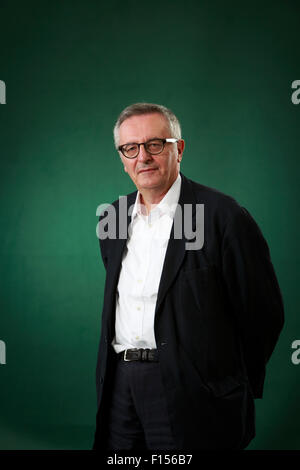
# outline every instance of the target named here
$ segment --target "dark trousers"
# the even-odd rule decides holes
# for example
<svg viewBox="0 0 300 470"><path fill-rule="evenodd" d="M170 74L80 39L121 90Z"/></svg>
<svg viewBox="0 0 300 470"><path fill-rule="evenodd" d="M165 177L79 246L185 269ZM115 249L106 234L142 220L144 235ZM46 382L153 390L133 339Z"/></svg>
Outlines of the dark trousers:
<svg viewBox="0 0 300 470"><path fill-rule="evenodd" d="M160 373L160 366L158 362L147 362L133 361L127 362L119 358L116 363L112 385L112 392L110 400L110 407L108 411L108 450L130 450L134 449L143 450L169 450L176 449L168 416L165 396Z"/></svg>

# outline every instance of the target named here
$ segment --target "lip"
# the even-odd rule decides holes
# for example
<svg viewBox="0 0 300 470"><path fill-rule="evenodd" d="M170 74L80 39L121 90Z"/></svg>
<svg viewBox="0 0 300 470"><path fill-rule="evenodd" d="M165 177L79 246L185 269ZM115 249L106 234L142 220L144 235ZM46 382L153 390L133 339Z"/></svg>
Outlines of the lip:
<svg viewBox="0 0 300 470"><path fill-rule="evenodd" d="M157 168L151 168L147 169L143 169L138 172L138 174L146 172L149 172L157 170Z"/></svg>

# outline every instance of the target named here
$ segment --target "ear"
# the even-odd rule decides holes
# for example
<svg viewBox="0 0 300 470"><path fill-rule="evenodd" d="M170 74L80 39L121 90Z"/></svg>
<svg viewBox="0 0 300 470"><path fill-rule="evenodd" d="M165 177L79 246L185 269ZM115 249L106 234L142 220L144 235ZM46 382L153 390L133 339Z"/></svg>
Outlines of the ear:
<svg viewBox="0 0 300 470"><path fill-rule="evenodd" d="M185 147L185 143L183 139L180 139L177 143L177 148L178 152L177 161L180 163L182 159L183 153Z"/></svg>
<svg viewBox="0 0 300 470"><path fill-rule="evenodd" d="M124 171L127 172L128 172L126 168L120 151L119 153L118 151L120 159L123 165Z"/></svg>

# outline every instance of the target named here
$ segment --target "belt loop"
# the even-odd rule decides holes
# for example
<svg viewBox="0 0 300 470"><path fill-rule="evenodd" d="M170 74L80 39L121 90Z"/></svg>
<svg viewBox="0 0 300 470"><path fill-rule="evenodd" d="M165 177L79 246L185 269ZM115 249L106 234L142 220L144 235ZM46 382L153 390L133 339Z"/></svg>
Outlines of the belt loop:
<svg viewBox="0 0 300 470"><path fill-rule="evenodd" d="M149 349L150 348L145 348L147 349L142 350L142 354L141 359L143 361L148 361Z"/></svg>

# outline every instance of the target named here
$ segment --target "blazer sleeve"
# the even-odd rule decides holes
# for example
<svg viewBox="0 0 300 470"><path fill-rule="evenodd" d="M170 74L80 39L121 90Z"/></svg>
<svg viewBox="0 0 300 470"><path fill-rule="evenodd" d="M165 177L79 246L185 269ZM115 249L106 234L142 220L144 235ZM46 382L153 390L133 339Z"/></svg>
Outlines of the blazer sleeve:
<svg viewBox="0 0 300 470"><path fill-rule="evenodd" d="M266 367L277 342L284 323L284 312L282 296L271 260L268 246L257 224L245 208L240 208L227 225L224 233L223 244L223 274L229 300L236 322L238 330L248 377L255 398L262 398Z"/></svg>

